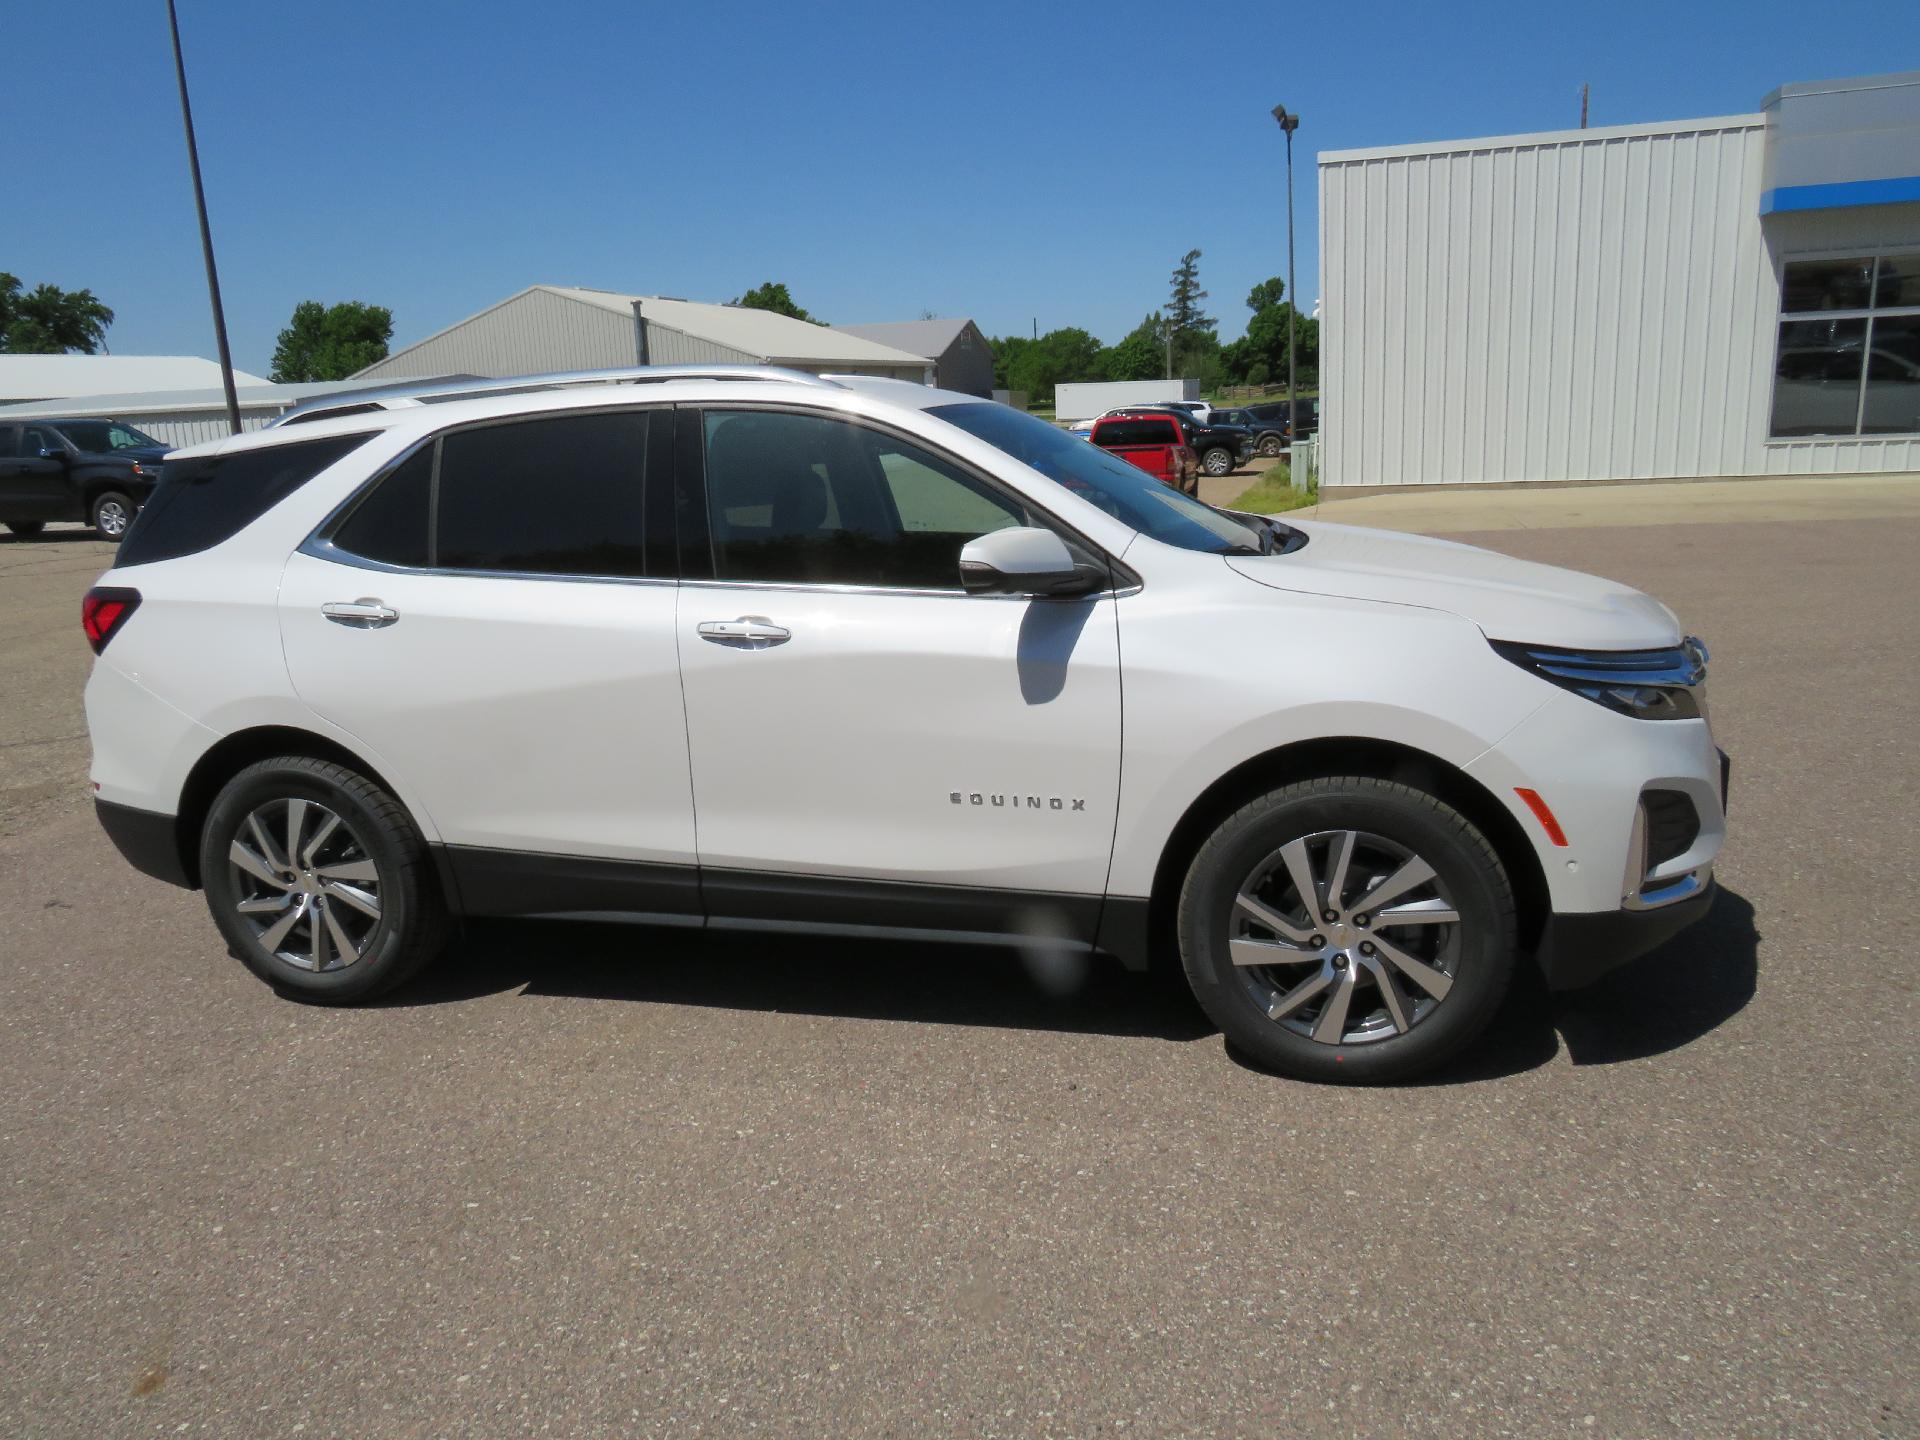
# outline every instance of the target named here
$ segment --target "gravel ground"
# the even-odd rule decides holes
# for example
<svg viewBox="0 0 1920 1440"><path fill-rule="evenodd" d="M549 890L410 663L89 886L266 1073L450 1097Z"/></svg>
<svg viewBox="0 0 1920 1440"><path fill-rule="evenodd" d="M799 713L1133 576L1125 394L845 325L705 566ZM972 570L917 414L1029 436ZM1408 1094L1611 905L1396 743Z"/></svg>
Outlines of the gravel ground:
<svg viewBox="0 0 1920 1440"><path fill-rule="evenodd" d="M1516 1435L1909 1436L1920 1434L1916 1289L1914 969L1920 521L1501 532L1484 544L1613 576L1658 593L1713 643L1715 726L1736 760L1724 894L1708 921L1581 996L1518 995L1487 1044L1429 1085L1373 1092L1314 1088L1243 1069L1176 990L1099 966L1066 998L1043 994L1014 956L529 924L476 928L432 975L379 1008L336 1012L279 1001L224 954L197 897L138 877L109 848L86 807L78 600L107 553L74 530L0 547L0 961L13 998L1 1016L0 1433L9 1435L674 1436Z"/></svg>

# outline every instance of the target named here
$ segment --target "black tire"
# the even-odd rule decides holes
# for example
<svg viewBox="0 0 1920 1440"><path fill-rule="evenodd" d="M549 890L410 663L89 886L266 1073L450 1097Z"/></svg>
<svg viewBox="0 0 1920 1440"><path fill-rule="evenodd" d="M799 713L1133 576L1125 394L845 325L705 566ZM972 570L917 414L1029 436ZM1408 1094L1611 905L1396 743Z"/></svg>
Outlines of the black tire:
<svg viewBox="0 0 1920 1440"><path fill-rule="evenodd" d="M21 539L29 539L37 536L43 531L45 522L39 521L23 521L19 522L7 522L7 529L15 536Z"/></svg>
<svg viewBox="0 0 1920 1440"><path fill-rule="evenodd" d="M1258 1063L1301 1079L1347 1083L1376 1083L1408 1078L1445 1061L1481 1034L1509 990L1516 959L1516 910L1509 879L1493 847L1465 817L1435 797L1403 784L1352 775L1296 782L1263 795L1224 820L1194 858L1179 899L1178 932L1183 964L1197 1000L1234 1046ZM1290 878L1268 881L1269 914L1318 933L1297 941L1248 921L1239 903L1241 888L1298 840L1322 858L1308 869L1308 881L1329 889L1335 840L1318 838L1354 833L1354 856L1410 856L1426 862L1434 878L1407 888L1389 911L1413 898L1456 915L1458 923L1381 925L1350 885L1337 926L1306 912ZM1390 1013L1374 972L1390 968L1376 941L1404 956L1428 946L1426 980L1416 984L1414 969L1390 969L1398 1012L1412 1019L1403 1028ZM1231 944L1240 943L1243 955L1262 953L1263 942L1288 961L1272 968L1234 965ZM1329 1017L1330 996L1343 980L1350 991L1339 1024ZM1307 993L1309 998L1283 1019L1269 1018L1268 1008ZM1313 1039L1316 1015L1328 1021L1336 1038ZM1423 989L1440 972L1449 983L1439 999ZM1308 958L1296 961L1284 946L1296 944ZM1384 869L1405 862L1388 858L1376 862ZM1307 980L1330 987L1312 995Z"/></svg>
<svg viewBox="0 0 1920 1440"><path fill-rule="evenodd" d="M1264 457L1276 457L1281 454L1283 447L1282 438L1276 433L1267 433L1260 437L1257 444L1257 453Z"/></svg>
<svg viewBox="0 0 1920 1440"><path fill-rule="evenodd" d="M218 794L203 824L200 857L202 878L212 916L236 958L281 993L308 1001L341 1004L370 999L407 981L440 952L448 931L447 911L427 847L406 809L379 786L344 766L312 757L282 756L257 762L236 774ZM262 934L238 908L245 898L243 883L262 893L266 889L242 876L230 859L231 847L246 831L249 817L262 808L299 800L317 803L340 819L354 864L372 861L379 915L370 922L357 910L337 909L344 924L365 927L358 956L335 967L316 970L293 963L262 943ZM326 868L316 860L305 880L310 883ZM308 921L302 919L288 935L296 943ZM341 947L332 945L333 957L341 959Z"/></svg>
<svg viewBox="0 0 1920 1440"><path fill-rule="evenodd" d="M124 536L138 509L132 498L123 492L108 490L94 496L89 503L89 522L101 538L117 544Z"/></svg>
<svg viewBox="0 0 1920 1440"><path fill-rule="evenodd" d="M1217 477L1232 473L1236 459L1231 451L1222 447L1215 447L1204 451L1201 457L1202 468L1207 475Z"/></svg>

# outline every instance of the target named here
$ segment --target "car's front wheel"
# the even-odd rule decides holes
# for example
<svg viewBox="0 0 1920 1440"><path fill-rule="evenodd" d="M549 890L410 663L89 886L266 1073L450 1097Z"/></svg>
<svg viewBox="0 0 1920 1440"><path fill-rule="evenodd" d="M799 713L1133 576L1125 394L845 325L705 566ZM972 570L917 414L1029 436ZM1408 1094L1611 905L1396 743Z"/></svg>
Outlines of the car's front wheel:
<svg viewBox="0 0 1920 1440"><path fill-rule="evenodd" d="M1276 433L1267 433L1260 437L1257 444L1257 453L1264 457L1277 457L1282 451L1282 438Z"/></svg>
<svg viewBox="0 0 1920 1440"><path fill-rule="evenodd" d="M1231 473L1234 465L1234 456L1228 449L1215 447L1205 451L1202 457L1202 466L1209 476L1219 477Z"/></svg>
<svg viewBox="0 0 1920 1440"><path fill-rule="evenodd" d="M212 916L236 956L277 990L313 1001L344 1003L370 998L406 981L439 952L447 930L446 912L424 841L403 805L379 786L344 766L312 757L286 756L260 761L235 774L211 805L201 835L201 873Z"/></svg>
<svg viewBox="0 0 1920 1440"><path fill-rule="evenodd" d="M1183 964L1200 1004L1234 1044L1263 1065L1301 1078L1359 1083L1402 1079L1441 1063L1480 1034L1507 993L1515 962L1516 926L1512 888L1494 848L1468 819L1436 797L1408 786L1369 777L1337 777L1298 782L1263 795L1223 821L1195 857L1182 892L1178 916Z"/></svg>
<svg viewBox="0 0 1920 1440"><path fill-rule="evenodd" d="M90 523L101 538L116 543L123 538L136 513L136 507L132 499L122 492L106 491L94 497L90 505L89 516Z"/></svg>

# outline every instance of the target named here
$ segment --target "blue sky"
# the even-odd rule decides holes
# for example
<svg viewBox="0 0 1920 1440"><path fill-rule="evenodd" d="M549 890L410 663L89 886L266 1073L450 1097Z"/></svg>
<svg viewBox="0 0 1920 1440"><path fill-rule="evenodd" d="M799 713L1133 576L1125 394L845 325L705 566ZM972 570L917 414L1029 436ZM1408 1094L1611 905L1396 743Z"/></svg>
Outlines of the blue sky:
<svg viewBox="0 0 1920 1440"><path fill-rule="evenodd" d="M178 0L236 364L264 375L276 334L299 299L363 299L393 308L397 347L535 281L717 300L778 278L815 314L846 322L971 314L990 334L1080 324L1111 343L1163 301L1174 262L1195 246L1224 339L1241 331L1248 288L1285 267L1284 170L1274 102L1296 110L1297 265L1302 296L1317 294L1315 151L1575 126L1580 83L1591 82L1594 125L1749 112L1777 84L1920 65L1920 4L1701 0L1575 6L1382 3L1284 6L568 3ZM161 0L9 0L0 126L11 177L0 211L0 271L96 292L119 313L109 341L116 353L213 353Z"/></svg>

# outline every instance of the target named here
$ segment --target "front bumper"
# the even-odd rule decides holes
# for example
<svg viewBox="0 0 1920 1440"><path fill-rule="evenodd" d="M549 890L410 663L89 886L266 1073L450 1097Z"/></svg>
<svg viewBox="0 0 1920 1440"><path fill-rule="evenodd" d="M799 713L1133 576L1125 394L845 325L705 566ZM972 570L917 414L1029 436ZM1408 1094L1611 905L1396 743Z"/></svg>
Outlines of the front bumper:
<svg viewBox="0 0 1920 1440"><path fill-rule="evenodd" d="M1556 990L1577 989L1642 956L1705 916L1718 890L1711 875L1699 891L1688 898L1648 910L1625 909L1586 913L1560 913L1549 916L1536 957L1549 988Z"/></svg>

